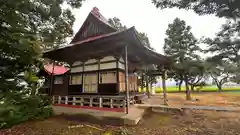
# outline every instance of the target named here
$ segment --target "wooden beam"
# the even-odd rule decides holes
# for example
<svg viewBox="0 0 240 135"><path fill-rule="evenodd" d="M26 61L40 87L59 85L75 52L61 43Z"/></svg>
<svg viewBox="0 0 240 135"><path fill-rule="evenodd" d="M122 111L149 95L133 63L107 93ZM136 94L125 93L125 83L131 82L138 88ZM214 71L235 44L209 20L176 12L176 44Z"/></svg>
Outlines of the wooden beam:
<svg viewBox="0 0 240 135"><path fill-rule="evenodd" d="M55 61L53 61L53 66L51 75L50 88L49 96L52 96L53 92L54 78L54 74L53 76L55 65Z"/></svg>
<svg viewBox="0 0 240 135"><path fill-rule="evenodd" d="M117 66L116 73L116 78L117 76L116 81L117 83L116 88L118 92L119 95L120 91L120 86L119 73L119 63L120 61L118 56L116 63L116 68Z"/></svg>
<svg viewBox="0 0 240 135"><path fill-rule="evenodd" d="M144 89L143 85L144 81L144 75L142 70L141 75L141 90L143 93Z"/></svg>
<svg viewBox="0 0 240 135"><path fill-rule="evenodd" d="M128 49L126 45L125 48L125 54L124 52L125 58L125 85L126 99L127 102L126 107L127 105L126 110L127 115L129 112L129 90L128 85L129 87L128 82L129 84L128 79Z"/></svg>
<svg viewBox="0 0 240 135"><path fill-rule="evenodd" d="M163 69L163 73L161 77L162 77L162 83L163 95L164 101L164 105L167 105L167 101L166 88L166 70Z"/></svg>
<svg viewBox="0 0 240 135"><path fill-rule="evenodd" d="M146 90L148 97L149 99L150 97L149 84L149 77L146 73L147 73L147 69L145 69L145 73L146 86Z"/></svg>

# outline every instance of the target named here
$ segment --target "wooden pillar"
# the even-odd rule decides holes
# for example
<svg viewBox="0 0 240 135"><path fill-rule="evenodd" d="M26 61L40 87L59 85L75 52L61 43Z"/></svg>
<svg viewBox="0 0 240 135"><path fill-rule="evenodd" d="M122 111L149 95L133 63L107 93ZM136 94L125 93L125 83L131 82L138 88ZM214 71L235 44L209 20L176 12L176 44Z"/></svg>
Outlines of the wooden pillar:
<svg viewBox="0 0 240 135"><path fill-rule="evenodd" d="M53 91L54 79L54 74L53 74L55 66L55 61L53 61L53 66L51 76L50 85L50 89L49 96L52 96Z"/></svg>
<svg viewBox="0 0 240 135"><path fill-rule="evenodd" d="M146 83L146 91L149 99L150 97L149 84L149 77L146 73L145 77Z"/></svg>
<svg viewBox="0 0 240 135"><path fill-rule="evenodd" d="M70 86L72 82L72 78L71 74L72 66L74 62L70 62L69 66L70 64L70 68L67 74L67 95L69 95L69 92Z"/></svg>
<svg viewBox="0 0 240 135"><path fill-rule="evenodd" d="M117 66L116 73L116 85L117 83L116 88L119 95L120 92L120 86L119 73L119 65L120 59L118 56L116 59L116 68Z"/></svg>
<svg viewBox="0 0 240 135"><path fill-rule="evenodd" d="M144 90L144 84L143 86L144 80L144 75L142 70L141 75L141 92L145 91Z"/></svg>
<svg viewBox="0 0 240 135"><path fill-rule="evenodd" d="M144 78L146 82L146 90L148 98L150 98L149 84L149 77L147 72L147 68L145 68L145 74Z"/></svg>
<svg viewBox="0 0 240 135"><path fill-rule="evenodd" d="M55 104L55 96L53 96L52 99L52 104Z"/></svg>
<svg viewBox="0 0 240 135"><path fill-rule="evenodd" d="M153 76L151 74L149 77L149 93L152 94L153 94L152 84L153 82Z"/></svg>
<svg viewBox="0 0 240 135"><path fill-rule="evenodd" d="M125 48L125 54L124 52L125 58L125 85L126 99L127 102L126 107L126 112L128 115L129 111L129 91L128 84L129 86L128 81L128 50L126 49L128 49L126 45Z"/></svg>
<svg viewBox="0 0 240 135"><path fill-rule="evenodd" d="M161 78L162 76L162 83L163 95L164 101L164 105L167 105L167 101L166 88L166 72L163 68L162 74Z"/></svg>
<svg viewBox="0 0 240 135"><path fill-rule="evenodd" d="M100 60L102 59L98 59L97 62L98 62L98 66L97 77L97 92L99 95L99 91L100 81L100 74L101 76L100 71Z"/></svg>
<svg viewBox="0 0 240 135"><path fill-rule="evenodd" d="M82 64L83 68L82 66L82 93L84 93L84 75L85 71L84 73L85 69L85 60Z"/></svg>

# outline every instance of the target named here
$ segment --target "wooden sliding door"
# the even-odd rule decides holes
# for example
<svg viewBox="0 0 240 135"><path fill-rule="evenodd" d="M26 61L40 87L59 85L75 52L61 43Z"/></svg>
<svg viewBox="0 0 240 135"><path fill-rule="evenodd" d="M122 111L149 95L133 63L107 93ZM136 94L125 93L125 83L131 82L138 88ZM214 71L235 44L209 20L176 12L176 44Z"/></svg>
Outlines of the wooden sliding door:
<svg viewBox="0 0 240 135"><path fill-rule="evenodd" d="M120 92L124 92L125 90L125 73L123 72L119 72L119 85L120 89L119 87L120 91Z"/></svg>
<svg viewBox="0 0 240 135"><path fill-rule="evenodd" d="M83 88L83 93L97 93L98 91L98 74L96 73L86 73L88 74L84 74L84 76L83 83L84 81Z"/></svg>

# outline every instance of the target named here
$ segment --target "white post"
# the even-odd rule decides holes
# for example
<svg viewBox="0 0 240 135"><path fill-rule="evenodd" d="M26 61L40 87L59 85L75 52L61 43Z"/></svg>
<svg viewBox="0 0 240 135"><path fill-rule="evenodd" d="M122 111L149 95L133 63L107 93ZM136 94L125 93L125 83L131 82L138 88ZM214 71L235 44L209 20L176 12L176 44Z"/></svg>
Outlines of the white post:
<svg viewBox="0 0 240 135"><path fill-rule="evenodd" d="M123 107L125 113L127 111L126 106L126 100L124 98L123 103Z"/></svg>
<svg viewBox="0 0 240 135"><path fill-rule="evenodd" d="M73 97L72 105L76 105L75 100L76 102L76 97Z"/></svg>
<svg viewBox="0 0 240 135"><path fill-rule="evenodd" d="M113 99L111 97L110 102L110 108L113 108Z"/></svg>
<svg viewBox="0 0 240 135"><path fill-rule="evenodd" d="M83 106L84 104L83 105L84 99L82 96L80 99L80 106Z"/></svg>
<svg viewBox="0 0 240 135"><path fill-rule="evenodd" d="M58 104L61 104L61 96L58 96Z"/></svg>
<svg viewBox="0 0 240 135"><path fill-rule="evenodd" d="M102 97L100 97L99 100L99 107L102 108Z"/></svg>
<svg viewBox="0 0 240 135"><path fill-rule="evenodd" d="M93 105L93 99L94 98L90 97L90 102L89 106L92 107Z"/></svg>
<svg viewBox="0 0 240 135"><path fill-rule="evenodd" d="M65 96L65 104L68 104L68 96Z"/></svg>

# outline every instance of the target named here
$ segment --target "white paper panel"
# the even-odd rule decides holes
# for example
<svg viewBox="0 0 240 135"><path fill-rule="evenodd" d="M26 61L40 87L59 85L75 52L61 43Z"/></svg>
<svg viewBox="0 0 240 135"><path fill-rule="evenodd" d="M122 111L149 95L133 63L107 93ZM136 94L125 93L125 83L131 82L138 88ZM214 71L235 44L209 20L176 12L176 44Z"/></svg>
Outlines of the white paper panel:
<svg viewBox="0 0 240 135"><path fill-rule="evenodd" d="M106 63L100 64L100 69L109 69L116 68L117 64L116 66L116 62L111 62L113 63Z"/></svg>
<svg viewBox="0 0 240 135"><path fill-rule="evenodd" d="M74 76L70 76L70 85L82 84L82 75L72 75Z"/></svg>
<svg viewBox="0 0 240 135"><path fill-rule="evenodd" d="M123 72L119 72L119 79L120 85L120 89L121 93L123 91L125 91L125 74Z"/></svg>
<svg viewBox="0 0 240 135"><path fill-rule="evenodd" d="M95 65L91 65L85 66L84 71L93 71L98 70L98 65L96 63Z"/></svg>
<svg viewBox="0 0 240 135"><path fill-rule="evenodd" d="M100 60L100 62L109 61L115 60L116 59L112 56L108 56L104 57L104 58Z"/></svg>
<svg viewBox="0 0 240 135"><path fill-rule="evenodd" d="M97 74L96 73L94 74L85 74L84 77L84 87L83 92L86 93L97 93Z"/></svg>
<svg viewBox="0 0 240 135"><path fill-rule="evenodd" d="M120 70L121 69L125 69L125 65L123 63L119 62L118 62Z"/></svg>
<svg viewBox="0 0 240 135"><path fill-rule="evenodd" d="M96 63L98 61L95 59L90 59L84 63L87 64Z"/></svg>
<svg viewBox="0 0 240 135"><path fill-rule="evenodd" d="M81 66L79 67L75 67L71 68L71 73L83 72L83 67Z"/></svg>
<svg viewBox="0 0 240 135"><path fill-rule="evenodd" d="M75 61L72 65L72 66L81 65L83 63L80 61Z"/></svg>
<svg viewBox="0 0 240 135"><path fill-rule="evenodd" d="M91 91L92 93L97 92L97 84L92 84L91 87Z"/></svg>
<svg viewBox="0 0 240 135"><path fill-rule="evenodd" d="M110 72L106 72L100 73L101 81L100 83L102 84L107 83L116 83L117 81L117 79L116 72L114 71Z"/></svg>

